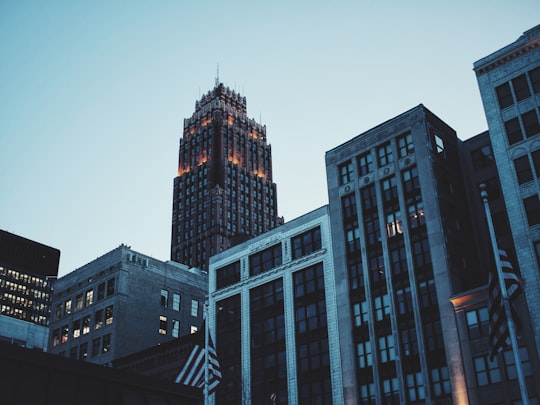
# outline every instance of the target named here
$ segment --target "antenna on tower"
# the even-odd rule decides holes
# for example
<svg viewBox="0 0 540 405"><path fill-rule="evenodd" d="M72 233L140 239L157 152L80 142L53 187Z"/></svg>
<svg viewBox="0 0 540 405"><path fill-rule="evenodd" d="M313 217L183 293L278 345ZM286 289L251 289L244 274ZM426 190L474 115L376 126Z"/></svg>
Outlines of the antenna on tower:
<svg viewBox="0 0 540 405"><path fill-rule="evenodd" d="M217 71L215 81L215 86L217 87L219 84L219 61L217 64Z"/></svg>

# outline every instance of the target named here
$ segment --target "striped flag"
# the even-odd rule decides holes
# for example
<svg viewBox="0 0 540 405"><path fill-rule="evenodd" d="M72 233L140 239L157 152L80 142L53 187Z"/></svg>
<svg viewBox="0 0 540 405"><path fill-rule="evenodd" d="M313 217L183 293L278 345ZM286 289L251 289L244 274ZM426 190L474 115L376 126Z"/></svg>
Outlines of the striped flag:
<svg viewBox="0 0 540 405"><path fill-rule="evenodd" d="M490 360L493 360L497 353L510 345L510 341L509 330L503 300L497 275L497 273L490 272L489 283L489 324L490 328L489 333ZM505 286L510 303L512 318L518 329L520 322L514 306L516 297L520 294L522 290L520 281L516 272L509 261L505 251L499 248L499 254Z"/></svg>
<svg viewBox="0 0 540 405"><path fill-rule="evenodd" d="M198 332L199 336L192 350L176 379L175 382L199 388L204 388L205 381L205 346L204 342L205 338L204 324L202 330ZM220 367L217 356L211 337L209 337L208 354L208 391L210 395L215 391L222 378Z"/></svg>

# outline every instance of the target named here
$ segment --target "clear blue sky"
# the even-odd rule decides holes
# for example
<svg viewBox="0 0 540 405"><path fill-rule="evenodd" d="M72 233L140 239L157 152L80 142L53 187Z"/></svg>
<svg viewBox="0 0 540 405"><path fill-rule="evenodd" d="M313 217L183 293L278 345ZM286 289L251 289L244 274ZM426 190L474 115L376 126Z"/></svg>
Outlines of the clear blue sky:
<svg viewBox="0 0 540 405"><path fill-rule="evenodd" d="M192 116L196 99L213 87L218 63L221 81L247 97L249 116L266 124L268 141L272 145L274 177L278 187L278 209L287 221L327 203L324 155L327 150L421 103L454 128L463 140L487 129L472 63L517 39L523 32L540 23L540 4L537 0L423 1L272 1L28 1L3 0L0 7L0 228L61 250L60 275L68 273L123 243L138 251L163 260L169 259L173 179L177 171L178 143L182 133L183 119Z"/></svg>

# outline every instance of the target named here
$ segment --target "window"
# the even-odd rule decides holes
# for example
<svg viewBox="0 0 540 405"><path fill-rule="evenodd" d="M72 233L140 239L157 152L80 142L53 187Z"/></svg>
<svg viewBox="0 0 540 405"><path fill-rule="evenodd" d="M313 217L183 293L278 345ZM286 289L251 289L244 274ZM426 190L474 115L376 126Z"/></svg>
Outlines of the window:
<svg viewBox="0 0 540 405"><path fill-rule="evenodd" d="M519 185L533 180L533 176L529 160L527 155L514 159L514 165Z"/></svg>
<svg viewBox="0 0 540 405"><path fill-rule="evenodd" d="M250 275L254 275L259 274L265 272L282 264L282 256L281 243L275 245L260 252L250 255L249 257Z"/></svg>
<svg viewBox="0 0 540 405"><path fill-rule="evenodd" d="M377 148L378 166L382 167L389 164L393 162L392 148L390 143L389 142Z"/></svg>
<svg viewBox="0 0 540 405"><path fill-rule="evenodd" d="M451 389L448 368L446 367L434 368L431 371L431 381L432 391L435 397L440 397L451 393Z"/></svg>
<svg viewBox="0 0 540 405"><path fill-rule="evenodd" d="M534 241L535 256L536 256L538 266L540 269L540 241L536 240L538 241Z"/></svg>
<svg viewBox="0 0 540 405"><path fill-rule="evenodd" d="M103 299L105 296L105 283L102 283L98 285L98 289L97 298L98 301Z"/></svg>
<svg viewBox="0 0 540 405"><path fill-rule="evenodd" d="M514 90L515 95L518 102L527 98L531 95L525 74L522 74L512 80L512 83Z"/></svg>
<svg viewBox="0 0 540 405"><path fill-rule="evenodd" d="M79 358L80 360L85 361L87 360L88 356L88 344L87 342L80 344Z"/></svg>
<svg viewBox="0 0 540 405"><path fill-rule="evenodd" d="M414 320L413 323L412 328L406 329L401 329L400 334L401 338L401 342L402 352L404 356L412 356L418 354L418 347L416 329L414 326Z"/></svg>
<svg viewBox="0 0 540 405"><path fill-rule="evenodd" d="M412 302L411 288L409 286L405 288L399 289L396 290L396 309L399 315L412 314L413 309Z"/></svg>
<svg viewBox="0 0 540 405"><path fill-rule="evenodd" d="M413 142L412 135L411 133L407 133L403 135L402 135L397 139L398 147L398 153L400 158L402 158L414 152L414 146Z"/></svg>
<svg viewBox="0 0 540 405"><path fill-rule="evenodd" d="M528 221L529 227L534 225L540 223L540 202L537 194L532 196L524 199L523 201Z"/></svg>
<svg viewBox="0 0 540 405"><path fill-rule="evenodd" d="M389 379L385 379L382 381L383 387L383 391L385 399L387 404L395 404L399 403L399 385L397 376Z"/></svg>
<svg viewBox="0 0 540 405"><path fill-rule="evenodd" d="M511 92L509 83L507 82L495 88L500 108L501 109L507 108L513 104L513 100Z"/></svg>
<svg viewBox="0 0 540 405"><path fill-rule="evenodd" d="M374 298L376 320L378 321L382 320L390 315L390 305L388 293Z"/></svg>
<svg viewBox="0 0 540 405"><path fill-rule="evenodd" d="M96 338L93 340L92 349L92 356L95 357L99 356L99 355L101 352L101 338Z"/></svg>
<svg viewBox="0 0 540 405"><path fill-rule="evenodd" d="M79 358L78 357L78 346L77 346L70 348L70 358L75 359Z"/></svg>
<svg viewBox="0 0 540 405"><path fill-rule="evenodd" d="M488 145L486 145L472 151L471 156L473 167L476 171L477 170L484 167L488 167L494 164L494 161L491 147Z"/></svg>
<svg viewBox="0 0 540 405"><path fill-rule="evenodd" d="M223 288L230 285L234 284L240 281L240 260L237 261L220 268L216 269L216 281L217 289Z"/></svg>
<svg viewBox="0 0 540 405"><path fill-rule="evenodd" d="M368 341L360 342L357 345L357 357L358 361L357 363L359 368L364 368L372 366L372 356L371 343L368 339Z"/></svg>
<svg viewBox="0 0 540 405"><path fill-rule="evenodd" d="M483 386L491 384L500 382L502 381L500 372L497 361L497 356L491 362L487 355L474 358L473 361L476 377L478 387L479 386Z"/></svg>
<svg viewBox="0 0 540 405"><path fill-rule="evenodd" d="M528 72L531 80L532 85L534 93L540 93L540 67L538 67Z"/></svg>
<svg viewBox="0 0 540 405"><path fill-rule="evenodd" d="M167 322L168 324L167 317L165 316L160 316L159 319L159 334L166 335L167 333Z"/></svg>
<svg viewBox="0 0 540 405"><path fill-rule="evenodd" d="M536 177L539 177L540 179L540 149L538 150L536 150L531 153L533 164L535 171Z"/></svg>
<svg viewBox="0 0 540 405"><path fill-rule="evenodd" d="M423 202L419 198L415 199L411 198L407 200L407 207L409 219L409 223L412 230L419 227L425 225L425 218L424 213Z"/></svg>
<svg viewBox="0 0 540 405"><path fill-rule="evenodd" d="M361 301L363 302L353 304L353 311L354 325L357 327L364 326L362 325L367 325L369 317L369 314L367 305L367 301Z"/></svg>
<svg viewBox="0 0 540 405"><path fill-rule="evenodd" d="M102 309L95 312L94 323L94 329L98 329L104 326L104 320L103 316L104 312L103 309Z"/></svg>
<svg viewBox="0 0 540 405"><path fill-rule="evenodd" d="M83 306L83 296L84 295L80 294L76 296L76 311L82 310Z"/></svg>
<svg viewBox="0 0 540 405"><path fill-rule="evenodd" d="M109 334L103 336L102 353L106 353L110 351L111 347L111 335Z"/></svg>
<svg viewBox="0 0 540 405"><path fill-rule="evenodd" d="M53 347L59 345L60 341L60 329L55 329L52 334L52 341Z"/></svg>
<svg viewBox="0 0 540 405"><path fill-rule="evenodd" d="M163 289L161 289L160 298L160 302L161 306L166 307L168 306L168 291Z"/></svg>
<svg viewBox="0 0 540 405"><path fill-rule="evenodd" d="M540 133L540 125L536 111L537 110L532 110L522 114L523 124L525 132L527 138L531 137Z"/></svg>
<svg viewBox="0 0 540 405"><path fill-rule="evenodd" d="M508 141L509 145L511 145L523 140L523 136L518 118L517 117L509 120L504 123Z"/></svg>
<svg viewBox="0 0 540 405"><path fill-rule="evenodd" d="M179 336L180 324L179 320L172 320L172 328L171 333L173 337L178 338Z"/></svg>
<svg viewBox="0 0 540 405"><path fill-rule="evenodd" d="M105 324L108 325L112 324L113 320L113 305L112 305L105 307Z"/></svg>
<svg viewBox="0 0 540 405"><path fill-rule="evenodd" d="M190 333L193 334L197 332L198 331L198 327L193 325L191 325L190 329Z"/></svg>
<svg viewBox="0 0 540 405"><path fill-rule="evenodd" d="M359 176L364 176L372 172L373 170L373 165L372 156L370 152L368 152L359 156L357 160L359 173Z"/></svg>
<svg viewBox="0 0 540 405"><path fill-rule="evenodd" d="M115 280L114 278L107 280L107 296L110 296L114 294L115 292Z"/></svg>
<svg viewBox="0 0 540 405"><path fill-rule="evenodd" d="M195 299L192 299L191 304L191 316L196 317L198 316L199 305L199 301Z"/></svg>
<svg viewBox="0 0 540 405"><path fill-rule="evenodd" d="M506 375L509 380L517 379L517 374L514 355L512 349L503 351L503 357ZM526 347L519 347L519 355L521 363L524 376L532 376L532 370L529 355Z"/></svg>
<svg viewBox="0 0 540 405"><path fill-rule="evenodd" d="M389 335L385 336L378 337L379 351L379 357L381 362L384 363L389 362L395 360L395 353L394 340L393 335Z"/></svg>
<svg viewBox="0 0 540 405"><path fill-rule="evenodd" d="M445 149L444 140L436 134L434 134L434 138L436 151L437 154L445 153L444 152Z"/></svg>
<svg viewBox="0 0 540 405"><path fill-rule="evenodd" d="M92 316L88 315L82 318L82 333L84 334L88 334L90 331L91 317Z"/></svg>
<svg viewBox="0 0 540 405"><path fill-rule="evenodd" d="M424 329L425 345L427 350L431 351L435 351L444 349L444 346L442 332L441 323L439 319L432 321L424 321Z"/></svg>
<svg viewBox="0 0 540 405"><path fill-rule="evenodd" d="M85 306L88 307L92 305L93 301L93 289L86 291L85 296Z"/></svg>
<svg viewBox="0 0 540 405"><path fill-rule="evenodd" d="M65 343L68 341L69 337L69 327L68 325L64 325L61 329L61 343Z"/></svg>
<svg viewBox="0 0 540 405"><path fill-rule="evenodd" d="M432 307L438 305L437 300L435 284L434 279L430 279L430 280L419 282L418 287L420 298L420 304L421 308L427 308Z"/></svg>
<svg viewBox="0 0 540 405"><path fill-rule="evenodd" d="M367 383L369 384L364 384L359 386L360 394L360 396L363 401L362 403L370 404L375 403L376 394L374 393L376 392L374 383Z"/></svg>
<svg viewBox="0 0 540 405"><path fill-rule="evenodd" d="M465 312L467 322L469 337L472 339L476 339L481 337L488 336L489 330L489 313L487 307L483 307L481 308L472 310Z"/></svg>
<svg viewBox="0 0 540 405"><path fill-rule="evenodd" d="M173 304L172 309L176 311L180 311L180 294L176 293L173 293Z"/></svg>
<svg viewBox="0 0 540 405"><path fill-rule="evenodd" d="M315 251L320 250L322 246L321 233L320 227L318 227L310 230L294 237L291 239L292 251L292 258L295 259L305 256Z"/></svg>
<svg viewBox="0 0 540 405"><path fill-rule="evenodd" d="M80 336L81 330L81 323L80 319L73 322L72 330L73 338L77 338Z"/></svg>
<svg viewBox="0 0 540 405"><path fill-rule="evenodd" d="M425 394L423 380L421 372L406 374L407 396L410 401L417 401L425 399Z"/></svg>
<svg viewBox="0 0 540 405"><path fill-rule="evenodd" d="M340 185L343 185L348 183L352 180L353 168L352 162L350 160L338 166L339 171Z"/></svg>

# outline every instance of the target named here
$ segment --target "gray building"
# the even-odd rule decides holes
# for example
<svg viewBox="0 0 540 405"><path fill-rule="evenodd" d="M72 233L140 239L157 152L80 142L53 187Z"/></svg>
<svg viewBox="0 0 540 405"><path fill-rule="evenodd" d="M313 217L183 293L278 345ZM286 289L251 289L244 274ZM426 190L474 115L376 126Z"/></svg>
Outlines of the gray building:
<svg viewBox="0 0 540 405"><path fill-rule="evenodd" d="M223 379L213 399L216 404L246 403L261 404L341 404L343 399L337 306L336 281L334 277L332 246L327 205L210 258L210 279L209 322L223 373Z"/></svg>
<svg viewBox="0 0 540 405"><path fill-rule="evenodd" d="M540 274L539 270L540 250L540 202L539 198L540 162L540 25L527 31L514 42L474 63L474 67L489 129L489 133L508 216L510 230L513 241L512 251L522 277L526 300L530 308L540 308ZM534 329L537 351L540 346L540 311L531 311L531 319Z"/></svg>
<svg viewBox="0 0 540 405"><path fill-rule="evenodd" d="M196 331L202 324L202 304L208 288L208 277L205 272L173 262L163 262L137 252L124 244L56 281L53 297L49 344L49 352L100 364L107 364L116 359Z"/></svg>
<svg viewBox="0 0 540 405"><path fill-rule="evenodd" d="M459 152L460 142L452 129L423 106L419 105L327 152L326 161L340 337L344 398L345 404L374 403L467 403L467 389L455 314L449 299L453 292L477 287L484 281L475 257L475 241L471 235L465 187L463 183Z"/></svg>

